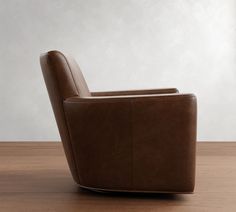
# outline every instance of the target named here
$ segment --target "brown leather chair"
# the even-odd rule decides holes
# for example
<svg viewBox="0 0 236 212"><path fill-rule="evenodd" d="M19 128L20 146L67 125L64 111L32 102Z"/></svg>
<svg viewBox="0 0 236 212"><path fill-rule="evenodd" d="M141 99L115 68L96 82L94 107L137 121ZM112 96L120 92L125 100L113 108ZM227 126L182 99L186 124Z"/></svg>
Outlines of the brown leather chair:
<svg viewBox="0 0 236 212"><path fill-rule="evenodd" d="M42 70L59 130L70 169L74 179L81 187L95 190L106 191L151 192L188 193L193 192L195 181L195 156L196 134L196 97L192 94L179 94L177 89L173 88L164 89L121 91L99 92L90 92L83 76L78 66L74 60L58 51L51 51L40 56Z"/></svg>

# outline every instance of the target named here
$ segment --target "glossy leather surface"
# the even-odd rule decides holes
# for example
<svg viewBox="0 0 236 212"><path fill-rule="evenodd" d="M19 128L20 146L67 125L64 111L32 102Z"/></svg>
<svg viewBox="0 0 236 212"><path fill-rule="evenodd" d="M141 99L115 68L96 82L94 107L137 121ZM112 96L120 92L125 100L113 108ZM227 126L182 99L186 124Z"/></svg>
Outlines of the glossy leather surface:
<svg viewBox="0 0 236 212"><path fill-rule="evenodd" d="M74 60L57 51L51 51L41 56L41 65L56 119L67 158L74 179L80 186L92 189L114 191L163 192L184 193L193 192L195 181L196 115L197 111L196 98L193 94L179 94L176 88L143 90L99 92L90 92L79 68Z"/></svg>

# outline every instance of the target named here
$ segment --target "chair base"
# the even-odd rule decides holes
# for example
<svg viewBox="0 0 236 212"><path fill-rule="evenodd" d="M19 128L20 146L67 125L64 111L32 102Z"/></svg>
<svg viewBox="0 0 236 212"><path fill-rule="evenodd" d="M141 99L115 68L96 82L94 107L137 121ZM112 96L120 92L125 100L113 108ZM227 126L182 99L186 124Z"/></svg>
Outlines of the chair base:
<svg viewBox="0 0 236 212"><path fill-rule="evenodd" d="M152 194L150 193L156 194L154 193L159 194L157 193L162 194L192 194L195 192L191 191L169 191L153 190L149 190L151 191L145 190L129 190L119 189L121 190L117 189L106 189L100 188L90 187L79 185L80 188L88 190L95 192L102 193L143 193Z"/></svg>

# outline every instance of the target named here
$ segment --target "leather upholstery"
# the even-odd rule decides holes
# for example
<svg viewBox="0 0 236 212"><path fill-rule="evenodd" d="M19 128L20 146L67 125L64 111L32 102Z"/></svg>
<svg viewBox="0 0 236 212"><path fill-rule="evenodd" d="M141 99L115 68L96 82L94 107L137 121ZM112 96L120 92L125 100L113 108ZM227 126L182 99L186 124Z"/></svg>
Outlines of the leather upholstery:
<svg viewBox="0 0 236 212"><path fill-rule="evenodd" d="M178 93L178 90L175 88L166 88L164 89L157 89L141 90L135 90L121 91L117 91L101 92L91 92L91 95L94 96L112 96L129 95L139 95L156 94L161 94L174 93Z"/></svg>
<svg viewBox="0 0 236 212"><path fill-rule="evenodd" d="M79 68L73 60L57 51L51 51L41 56L41 65L56 119L67 158L72 174L76 182L82 187L99 190L142 192L193 192L195 180L196 112L197 114L196 97L192 94L179 94L177 89L171 88L165 89L101 92L90 92Z"/></svg>

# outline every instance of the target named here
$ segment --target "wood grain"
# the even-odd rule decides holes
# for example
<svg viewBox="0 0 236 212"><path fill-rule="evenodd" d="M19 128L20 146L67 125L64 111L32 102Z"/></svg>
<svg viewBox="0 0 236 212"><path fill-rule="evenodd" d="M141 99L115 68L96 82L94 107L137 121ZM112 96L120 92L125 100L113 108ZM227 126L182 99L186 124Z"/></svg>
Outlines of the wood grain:
<svg viewBox="0 0 236 212"><path fill-rule="evenodd" d="M61 211L164 211L187 212L196 211L236 211L236 143L223 143L216 142L202 143L198 143L197 148L197 164L196 187L194 194L177 195L163 194L120 194L96 193L85 190L79 189L72 179L65 158L61 143L57 142L19 142L2 142L0 145L0 211Z"/></svg>

